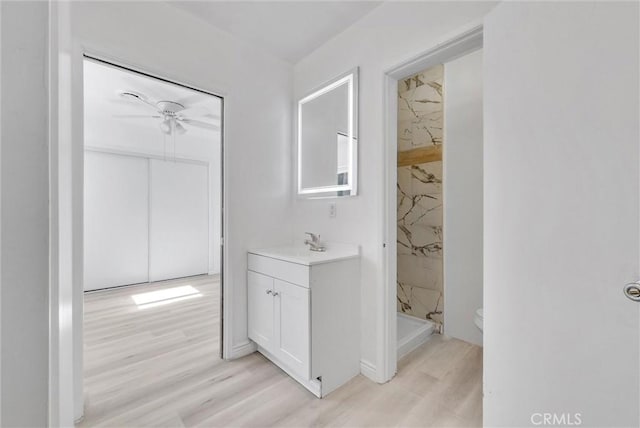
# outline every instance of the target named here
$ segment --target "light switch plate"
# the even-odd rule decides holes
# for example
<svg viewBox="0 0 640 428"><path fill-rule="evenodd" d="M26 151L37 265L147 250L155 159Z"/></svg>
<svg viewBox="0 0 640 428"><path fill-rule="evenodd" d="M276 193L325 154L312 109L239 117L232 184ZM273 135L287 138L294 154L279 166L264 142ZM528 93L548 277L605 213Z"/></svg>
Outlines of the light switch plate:
<svg viewBox="0 0 640 428"><path fill-rule="evenodd" d="M336 203L334 202L330 202L329 205L329 217L332 218L336 217L337 212Z"/></svg>

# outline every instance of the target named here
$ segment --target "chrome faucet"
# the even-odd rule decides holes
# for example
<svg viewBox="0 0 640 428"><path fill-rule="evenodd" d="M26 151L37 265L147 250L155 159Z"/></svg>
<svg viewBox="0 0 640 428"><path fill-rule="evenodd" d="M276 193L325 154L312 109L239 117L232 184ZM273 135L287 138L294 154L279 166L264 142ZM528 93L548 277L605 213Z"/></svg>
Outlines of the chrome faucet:
<svg viewBox="0 0 640 428"><path fill-rule="evenodd" d="M304 232L308 235L309 235L310 239L306 239L304 242L305 244L310 246L309 250L314 251L321 252L325 251L325 247L321 245L320 240L320 235L317 235L313 233L308 232Z"/></svg>

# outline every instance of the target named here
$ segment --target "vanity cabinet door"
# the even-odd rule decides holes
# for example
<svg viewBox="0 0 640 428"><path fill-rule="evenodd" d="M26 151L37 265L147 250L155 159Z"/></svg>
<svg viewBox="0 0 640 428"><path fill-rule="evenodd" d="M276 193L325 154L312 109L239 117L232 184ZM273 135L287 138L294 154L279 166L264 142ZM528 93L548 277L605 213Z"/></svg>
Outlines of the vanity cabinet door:
<svg viewBox="0 0 640 428"><path fill-rule="evenodd" d="M276 321L276 342L278 346L277 355L287 366L306 379L309 379L310 339L310 294L309 289L283 281L275 279L274 293Z"/></svg>
<svg viewBox="0 0 640 428"><path fill-rule="evenodd" d="M277 348L274 344L274 300L273 296L274 288L274 279L268 276L257 273L252 271L248 271L248 330L249 338L268 351L272 352Z"/></svg>

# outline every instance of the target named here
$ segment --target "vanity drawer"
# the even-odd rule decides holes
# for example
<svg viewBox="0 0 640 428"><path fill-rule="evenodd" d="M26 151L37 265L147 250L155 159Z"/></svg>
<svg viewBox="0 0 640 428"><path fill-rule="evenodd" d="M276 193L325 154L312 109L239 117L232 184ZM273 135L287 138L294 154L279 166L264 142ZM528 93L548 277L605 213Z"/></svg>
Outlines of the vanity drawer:
<svg viewBox="0 0 640 428"><path fill-rule="evenodd" d="M309 267L304 265L293 263L272 258L249 253L248 256L248 269L252 271L283 280L284 281L299 285L304 287L309 288Z"/></svg>

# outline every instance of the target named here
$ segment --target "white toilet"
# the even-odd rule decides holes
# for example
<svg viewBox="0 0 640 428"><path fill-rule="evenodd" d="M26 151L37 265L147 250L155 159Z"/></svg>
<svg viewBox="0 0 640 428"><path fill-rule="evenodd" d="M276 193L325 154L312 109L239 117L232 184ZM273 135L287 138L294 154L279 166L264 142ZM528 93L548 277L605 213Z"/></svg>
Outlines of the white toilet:
<svg viewBox="0 0 640 428"><path fill-rule="evenodd" d="M483 313L483 308L480 308L476 310L474 318L474 322L477 327L482 331L483 331L483 318L484 320Z"/></svg>

